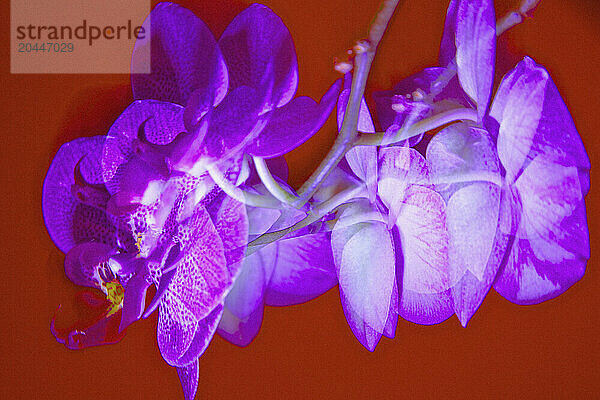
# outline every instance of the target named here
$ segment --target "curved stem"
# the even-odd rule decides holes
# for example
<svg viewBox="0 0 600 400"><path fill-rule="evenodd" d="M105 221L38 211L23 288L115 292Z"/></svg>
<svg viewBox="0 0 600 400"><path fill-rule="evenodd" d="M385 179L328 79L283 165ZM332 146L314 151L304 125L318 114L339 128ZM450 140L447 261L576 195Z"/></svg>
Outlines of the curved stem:
<svg viewBox="0 0 600 400"><path fill-rule="evenodd" d="M326 215L330 213L336 208L345 203L355 198L367 196L367 191L365 185L360 185L345 190L335 195L328 200L318 205L303 219L290 227L277 231L266 233L258 237L248 244L246 255L249 255L270 243L280 239L292 232L309 225L321 219Z"/></svg>
<svg viewBox="0 0 600 400"><path fill-rule="evenodd" d="M373 134L368 133L359 135L354 145L356 146L365 145L386 145L400 142L429 131L443 126L449 123L463 120L467 120L477 122L477 110L466 108L460 108L440 113L420 121L408 127L399 129L394 135L386 137L386 133L382 132Z"/></svg>
<svg viewBox="0 0 600 400"><path fill-rule="evenodd" d="M281 186L275 179L269 170L267 165L263 158L253 156L253 159L256 170L262 182L270 193L277 199L282 202L288 204L292 204L297 198L296 196L290 193Z"/></svg>
<svg viewBox="0 0 600 400"><path fill-rule="evenodd" d="M282 205L275 198L271 198L244 191L231 183L226 179L222 172L215 167L212 167L208 169L209 174L214 181L227 195L240 202L246 205L254 207L279 209Z"/></svg>

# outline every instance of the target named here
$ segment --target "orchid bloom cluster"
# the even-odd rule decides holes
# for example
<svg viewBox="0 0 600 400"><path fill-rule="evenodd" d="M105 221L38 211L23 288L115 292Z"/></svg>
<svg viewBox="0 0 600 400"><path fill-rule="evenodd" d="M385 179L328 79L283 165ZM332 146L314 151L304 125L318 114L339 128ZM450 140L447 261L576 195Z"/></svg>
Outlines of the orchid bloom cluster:
<svg viewBox="0 0 600 400"><path fill-rule="evenodd" d="M50 327L57 340L73 350L120 341L129 325L158 311L157 341L163 359L177 370L186 400L196 397L199 359L215 333L240 346L248 345L260 330L264 305L285 306L312 300L337 284L345 317L355 337L372 352L382 336L394 337L398 317L420 324L438 324L455 314L465 327L492 287L512 303L534 304L557 296L582 277L590 251L584 198L589 188L589 160L568 111L547 71L527 57L506 74L493 94L496 37L533 10L538 1L524 1L520 9L496 22L492 0L452 0L448 9L438 64L400 82L392 90L374 93L379 133L362 95L376 48L398 1L385 1L367 40L357 43L352 61L337 66L345 74L328 89L318 103L306 96L295 97L299 77L293 40L281 19L265 6L253 4L236 16L217 41L202 21L185 8L171 3L158 3L145 23L152 35L136 42L131 64L147 63L143 49L150 45L151 74L132 74L133 103L118 117L106 135L81 138L62 145L52 162L43 187L43 215L52 240L65 255L65 273L75 284L100 289L103 296L86 290L78 299L95 312L95 318L64 328L58 313ZM339 134L328 156L298 192L286 184L287 166L282 156L318 132L337 104ZM146 302L149 287L155 286L154 295Z"/></svg>

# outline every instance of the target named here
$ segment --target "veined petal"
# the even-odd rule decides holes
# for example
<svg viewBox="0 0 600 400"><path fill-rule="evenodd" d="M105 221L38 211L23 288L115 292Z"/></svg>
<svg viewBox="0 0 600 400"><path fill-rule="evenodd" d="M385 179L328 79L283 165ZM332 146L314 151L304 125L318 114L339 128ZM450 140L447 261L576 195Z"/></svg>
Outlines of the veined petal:
<svg viewBox="0 0 600 400"><path fill-rule="evenodd" d="M385 330L393 294L395 282L395 261L394 250L390 234L385 225L379 222L366 222L334 229L332 233L332 244L335 264L338 271L339 284L342 301L346 300L351 311L345 313L357 319L348 321L350 325L364 323L380 334ZM368 339L367 348L371 349L376 343Z"/></svg>
<svg viewBox="0 0 600 400"><path fill-rule="evenodd" d="M195 397L198 385L199 369L199 362L197 358L196 360L187 365L183 367L177 367L178 378L179 377L183 392L185 400L193 400Z"/></svg>
<svg viewBox="0 0 600 400"><path fill-rule="evenodd" d="M521 217L514 244L506 266L495 285L496 290L509 300L519 304L533 304L552 298L563 292L582 277L589 255L589 239L584 202L577 168L560 165L557 160L539 155L533 159L517 180L515 186L520 198Z"/></svg>
<svg viewBox="0 0 600 400"><path fill-rule="evenodd" d="M311 234L280 240L272 244L276 249L273 255L274 266L265 293L265 304L275 306L284 306L302 303L318 296L330 289L338 282L332 255L330 234L325 232Z"/></svg>
<svg viewBox="0 0 600 400"><path fill-rule="evenodd" d="M246 152L250 154L264 158L273 158L284 154L299 146L315 134L324 124L332 111L341 86L340 81L336 81L323 96L318 103L306 96L297 97L285 105L275 109L268 114L270 119L255 141L247 147Z"/></svg>
<svg viewBox="0 0 600 400"><path fill-rule="evenodd" d="M116 246L116 230L104 211L85 204L75 198L72 193L71 189L74 182L74 167L79 163L81 171L86 181L92 183L102 183L100 172L100 158L105 136L95 136L82 138L63 144L52 161L45 178L42 193L42 210L45 224L52 240L59 249L66 253L75 245L90 241L96 241Z"/></svg>
<svg viewBox="0 0 600 400"><path fill-rule="evenodd" d="M590 162L567 108L546 70L527 57L503 78L494 100L490 115L499 124L498 143L498 153L506 172L507 182L513 182L530 160L539 154L546 154L566 166L574 166L581 169L583 174L590 168Z"/></svg>
<svg viewBox="0 0 600 400"><path fill-rule="evenodd" d="M214 99L214 104L218 104L226 94L228 85L227 67L220 50L212 34L205 24L190 11L176 4L164 2L157 5L143 24L146 33L145 38L137 38L132 57L132 86L134 98L162 100L181 105L186 105L191 93L200 89ZM135 74L146 68L150 63L150 74Z"/></svg>
<svg viewBox="0 0 600 400"><path fill-rule="evenodd" d="M164 360L170 365L177 365L177 361L187 351L191 344L197 330L198 320L185 304L171 291L167 291L159 305L159 312L157 334L157 340L159 349Z"/></svg>
<svg viewBox="0 0 600 400"><path fill-rule="evenodd" d="M198 322L193 340L185 353L179 358L175 364L179 367L183 367L193 363L204 353L216 331L218 324L223 313L223 305L218 305L206 318Z"/></svg>
<svg viewBox="0 0 600 400"><path fill-rule="evenodd" d="M456 23L456 61L459 80L463 89L477 104L479 118L481 122L487 111L491 94L494 73L496 38L496 23L493 0L460 0L457 6Z"/></svg>
<svg viewBox="0 0 600 400"><path fill-rule="evenodd" d="M222 193L213 203L215 205L220 203L219 207L209 207L209 213L223 244L224 253L231 277L235 276L237 271L232 266L242 259L248 240L248 228L249 224L246 206L240 202Z"/></svg>
<svg viewBox="0 0 600 400"><path fill-rule="evenodd" d="M174 309L184 309L182 316L193 315L194 323L206 317L217 305L221 303L232 282L227 266L224 251L223 243L206 210L202 207L197 207L195 213L186 224L181 227L181 251L184 255L177 265L177 271L170 284L167 292L170 292Z"/></svg>
<svg viewBox="0 0 600 400"><path fill-rule="evenodd" d="M298 81L298 72L296 55L294 45L290 34L280 18L267 7L259 4L252 4L233 19L219 39L218 43L225 58L229 70L230 84L232 90L241 86L249 86L255 88L260 94L264 82L263 77L265 73L273 74L274 84L271 96L267 103L267 108L281 107L289 102L296 92ZM270 71L270 63L274 64Z"/></svg>
<svg viewBox="0 0 600 400"><path fill-rule="evenodd" d="M451 280L448 256L448 237L446 207L441 195L425 187L414 185L409 185L405 192L405 196L401 203L395 224L398 229L401 248L403 256L403 267L401 295L407 290L421 294L442 293L451 287ZM384 203L387 203L387 199L383 198Z"/></svg>

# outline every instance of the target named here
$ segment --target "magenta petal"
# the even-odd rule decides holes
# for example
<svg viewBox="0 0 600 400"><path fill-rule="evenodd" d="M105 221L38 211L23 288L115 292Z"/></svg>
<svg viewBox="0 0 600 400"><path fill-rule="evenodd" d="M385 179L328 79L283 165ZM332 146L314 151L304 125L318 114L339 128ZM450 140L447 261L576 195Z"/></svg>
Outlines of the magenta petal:
<svg viewBox="0 0 600 400"><path fill-rule="evenodd" d="M214 225L222 241L226 260L231 276L235 276L237 271L234 269L233 265L240 261L244 255L245 249L248 242L248 217L245 205L226 195L222 195L223 199L218 209L214 214L210 213Z"/></svg>
<svg viewBox="0 0 600 400"><path fill-rule="evenodd" d="M203 145L206 155L215 160L226 158L242 152L246 145L256 139L266 123L268 115L259 116L265 100L259 96L256 90L247 86L240 86L229 93L221 104L215 108L211 114L209 126Z"/></svg>
<svg viewBox="0 0 600 400"><path fill-rule="evenodd" d="M451 0L447 10L444 27L443 35L441 41L439 55L439 59L440 65L446 67L455 60L456 54L456 45L455 40L456 36L457 16L457 11L458 5L462 0Z"/></svg>
<svg viewBox="0 0 600 400"><path fill-rule="evenodd" d="M265 301L266 305L283 306L298 304L310 300L327 291L338 282L332 255L330 233L315 233L288 239L281 240L274 244L277 248L274 268L265 293Z"/></svg>
<svg viewBox="0 0 600 400"><path fill-rule="evenodd" d="M335 104L341 85L341 81L336 81L323 96L318 104L308 96L297 97L287 104L270 112L269 121L256 140L246 148L246 153L265 158L271 158L282 155L296 148L310 138L323 126L330 114Z"/></svg>
<svg viewBox="0 0 600 400"><path fill-rule="evenodd" d="M207 212L203 207L199 206L192 217L181 228L181 251L184 255L177 265L177 271L167 291L172 293L172 298L177 299L177 305L173 305L177 310L184 309L183 314L188 315L188 313L194 316L195 322L204 318L222 301L231 284L231 277L227 268L222 241Z"/></svg>
<svg viewBox="0 0 600 400"><path fill-rule="evenodd" d="M172 142L179 133L186 131L183 122L183 108L175 104L152 100L138 100L129 105L111 126L107 135L102 155L102 177L112 195L117 191L114 187L116 183L111 183L120 166L134 156L135 145L138 141L139 128L143 125L143 132L150 143L162 145Z"/></svg>
<svg viewBox="0 0 600 400"><path fill-rule="evenodd" d="M176 364L180 366L188 365L196 360L204 353L216 331L219 322L223 313L223 305L218 305L206 318L198 322L195 335L187 351L178 359Z"/></svg>
<svg viewBox="0 0 600 400"><path fill-rule="evenodd" d="M75 245L89 241L98 241L109 244L115 245L115 228L106 215L104 211L84 204L74 198L71 191L71 187L74 183L74 168L81 159L81 171L87 181L91 183L99 183L103 181L100 172L100 157L105 138L104 136L82 138L63 144L52 161L45 178L42 193L42 210L45 224L52 240L59 249L66 253Z"/></svg>
<svg viewBox="0 0 600 400"><path fill-rule="evenodd" d="M136 41L132 59L132 71L140 71L150 63L150 74L140 74L132 73L132 88L135 99L152 99L166 101L185 106L191 93L200 89L208 93L216 105L222 100L226 93L228 85L227 67L217 44L212 34L205 24L190 11L174 3L159 3L153 10L143 25L146 29L146 36ZM152 46L149 53L147 46Z"/></svg>
<svg viewBox="0 0 600 400"><path fill-rule="evenodd" d="M197 330L198 320L194 315L179 297L171 291L167 291L159 306L159 313L157 333L157 340L159 349L164 360L170 365L177 366L179 358L183 356L190 346Z"/></svg>
<svg viewBox="0 0 600 400"><path fill-rule="evenodd" d="M198 358L189 364L183 367L177 367L176 369L179 377L183 392L185 400L193 400L195 397L198 385L199 369L199 365Z"/></svg>
<svg viewBox="0 0 600 400"><path fill-rule="evenodd" d="M146 293L148 288L150 285L150 278L145 270L140 270L131 277L124 286L123 310L119 330L123 330L132 323L141 318L142 314L144 310ZM142 268L146 266L142 261Z"/></svg>
<svg viewBox="0 0 600 400"><path fill-rule="evenodd" d="M289 32L279 17L265 5L253 4L235 17L223 33L218 42L227 63L231 88L236 88L242 86L252 86L260 92L264 76L270 70L274 77L274 85L270 100L266 103L268 108L279 107L288 103L295 94L298 82L298 70L294 45Z"/></svg>
<svg viewBox="0 0 600 400"><path fill-rule="evenodd" d="M477 104L479 120L482 121L487 110L491 94L494 74L496 38L496 22L493 1L489 0L459 1L456 18L456 61L459 80L463 89Z"/></svg>
<svg viewBox="0 0 600 400"><path fill-rule="evenodd" d="M566 166L575 166L587 171L590 166L589 159L568 110L547 71L527 57L505 76L495 96L490 115L499 124L498 143L498 153L506 172L507 181L512 182L529 160L540 154L547 154Z"/></svg>

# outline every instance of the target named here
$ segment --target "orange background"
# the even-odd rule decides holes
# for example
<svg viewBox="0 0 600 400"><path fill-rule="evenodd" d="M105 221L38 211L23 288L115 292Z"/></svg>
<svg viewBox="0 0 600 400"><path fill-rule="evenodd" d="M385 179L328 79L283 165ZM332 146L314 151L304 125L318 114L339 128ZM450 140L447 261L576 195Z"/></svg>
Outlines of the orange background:
<svg viewBox="0 0 600 400"><path fill-rule="evenodd" d="M216 337L201 359L198 399L417 398L596 398L600 387L599 348L600 264L598 260L598 192L595 188L597 169L592 170L592 190L587 198L592 254L585 277L563 295L542 305L516 306L491 292L466 330L454 318L434 327L421 326L400 320L395 340L383 339L374 353L366 352L353 336L346 323L336 289L307 304L285 308L267 308L261 332L249 347L242 349ZM64 256L53 245L45 230L41 213L41 187L48 165L59 145L76 137L103 134L132 98L127 75L9 75L8 2L3 2L3 14L0 113L2 153L2 270L0 306L2 310L0 397L10 399L182 399L176 371L164 363L155 344L156 315L130 327L122 343L75 352L56 343L49 330L50 318L59 303L68 303L77 290L65 277L62 266ZM568 105L594 166L600 161L598 79L600 23L600 7L595 0L543 0L534 18L513 29L500 40L499 52L507 61L500 64L504 70L527 54L548 68ZM334 56L342 58L355 39L363 37L379 3L374 0L271 0L266 2L288 25L296 45L300 71L299 93L318 98L338 75L331 69ZM378 53L366 92L389 88L403 77L435 63L448 0L407 0L400 6ZM334 125L332 120L306 144L288 155L292 182L297 188L319 162L334 139ZM201 0L184 2L219 35L231 19L247 5L239 0ZM503 15L517 0L497 1L498 15Z"/></svg>

